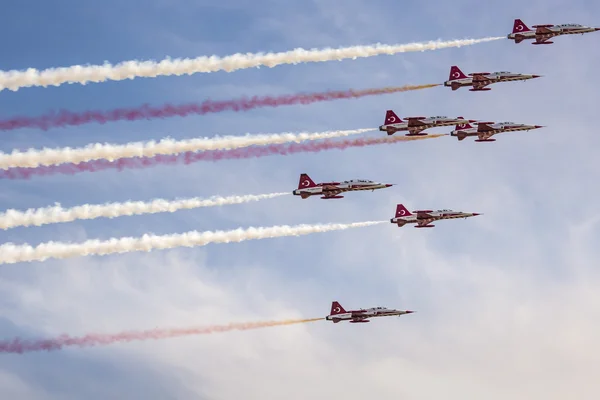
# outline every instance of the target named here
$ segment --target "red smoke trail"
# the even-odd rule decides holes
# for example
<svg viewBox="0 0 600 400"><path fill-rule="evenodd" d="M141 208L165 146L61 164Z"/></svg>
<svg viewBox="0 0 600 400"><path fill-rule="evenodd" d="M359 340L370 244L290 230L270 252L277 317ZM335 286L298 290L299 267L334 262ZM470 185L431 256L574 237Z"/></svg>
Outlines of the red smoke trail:
<svg viewBox="0 0 600 400"><path fill-rule="evenodd" d="M240 159L255 158L272 155L286 155L307 152L317 152L336 149L341 150L353 147L361 147L382 144L388 144L407 141L435 138L448 135L446 134L430 134L426 136L415 136L411 137L401 136L349 139L338 141L326 140L318 142L283 144L255 147L249 147L230 150L223 150L199 152L188 152L175 155L160 155L150 158L123 158L115 161L97 160L76 164L65 164L33 168L16 168L0 171L0 179L28 179L34 176L45 176L59 174L72 175L83 172L93 172L112 169L120 171L127 169L136 169L159 165L190 164L201 161L217 161L229 159Z"/></svg>
<svg viewBox="0 0 600 400"><path fill-rule="evenodd" d="M323 320L323 318L313 318L311 319L303 319L246 323L237 323L219 326L212 326L201 328L158 329L143 331L132 331L113 334L90 334L79 337L71 337L67 335L62 335L56 338L43 340L29 341L18 338L8 341L0 341L0 353L14 353L21 354L26 352L59 350L65 347L73 346L84 347L90 347L98 345L106 345L121 342L126 342L155 339L154 340L201 334L209 334L237 330L246 330L285 325L299 324Z"/></svg>
<svg viewBox="0 0 600 400"><path fill-rule="evenodd" d="M423 89L438 86L440 84L430 84L426 85L410 85L399 87L389 87L376 89L337 91L332 91L304 94L244 98L225 101L215 101L207 100L202 103L179 105L172 105L168 104L157 107L152 107L147 104L136 108L124 108L107 111L89 111L78 113L73 113L66 110L37 117L17 117L6 120L0 120L0 130L7 131L22 128L35 128L46 130L52 128L70 126L77 126L94 122L102 124L109 122L125 120L133 121L138 120L148 120L158 118L167 118L176 116L201 115L226 111L246 111L263 107L275 107L289 105L304 104L342 99L346 99Z"/></svg>

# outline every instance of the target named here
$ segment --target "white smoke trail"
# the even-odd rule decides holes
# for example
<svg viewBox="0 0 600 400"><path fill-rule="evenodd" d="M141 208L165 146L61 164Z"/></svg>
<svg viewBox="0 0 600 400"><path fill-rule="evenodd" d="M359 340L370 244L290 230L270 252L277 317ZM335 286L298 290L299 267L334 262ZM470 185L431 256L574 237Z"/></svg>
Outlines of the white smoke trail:
<svg viewBox="0 0 600 400"><path fill-rule="evenodd" d="M227 150L258 145L265 145L318 140L351 136L375 130L372 128L350 130L330 131L311 133L304 132L298 133L261 134L238 136L218 136L210 138L206 137L179 141L168 138L159 141L133 142L121 145L96 143L79 148L58 148L52 149L46 148L38 150L32 148L25 151L14 150L10 153L0 153L0 169L23 167L33 168L41 166L58 165L64 163L75 163L86 162L101 159L112 161L122 158L141 157L153 157L157 155L170 155L187 152L214 150Z"/></svg>
<svg viewBox="0 0 600 400"><path fill-rule="evenodd" d="M328 48L307 50L300 48L290 51L275 53L239 53L225 57L211 56L203 56L193 59L173 59L167 58L159 62L151 61L126 61L116 65L109 64L86 66L78 65L69 67L51 68L42 71L32 68L22 71L0 71L0 91L7 89L15 92L21 87L43 86L58 86L65 83L76 83L85 84L89 82L99 83L109 80L118 81L140 77L151 77L177 75L187 75L220 71L230 72L242 69L264 66L271 68L280 65L362 58L385 54L392 55L397 53L422 51L464 46L504 39L506 36L475 39L468 39L445 41L437 41L392 45L379 44L362 46L354 46L334 49Z"/></svg>
<svg viewBox="0 0 600 400"><path fill-rule="evenodd" d="M212 243L225 243L290 236L296 236L370 226L389 222L385 221L372 221L344 224L327 224L263 227L231 230L227 231L210 231L204 232L192 231L180 234L174 234L161 236L146 234L141 237L134 237L112 238L103 242L96 239L74 244L58 242L48 242L40 244L35 247L28 244L18 245L7 243L0 245L0 264L11 264L20 262L43 261L51 258L64 259L80 256L95 255L104 255L160 249L169 249L179 247L189 247L202 246Z"/></svg>
<svg viewBox="0 0 600 400"><path fill-rule="evenodd" d="M121 203L110 203L93 205L87 204L64 209L59 205L21 211L10 209L0 214L0 229L5 230L21 226L39 226L48 224L69 222L77 220L87 220L99 218L114 218L124 216L173 212L184 209L188 209L236 204L273 198L291 194L291 192L276 193L255 195L230 196L226 197L216 196L207 199L195 198L173 200L155 199L148 202L136 201L129 201Z"/></svg>

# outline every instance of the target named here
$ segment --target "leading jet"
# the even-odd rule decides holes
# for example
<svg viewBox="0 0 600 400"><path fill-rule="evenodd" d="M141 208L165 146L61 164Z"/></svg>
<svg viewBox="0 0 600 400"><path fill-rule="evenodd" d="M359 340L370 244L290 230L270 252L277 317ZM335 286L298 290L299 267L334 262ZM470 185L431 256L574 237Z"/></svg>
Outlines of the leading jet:
<svg viewBox="0 0 600 400"><path fill-rule="evenodd" d="M475 122L475 120L465 120L461 117L455 118L450 118L446 116L418 117L405 117L405 122L395 114L393 110L387 110L385 117L384 124L379 127L380 132L381 131L387 132L388 135L392 135L396 132L401 131L409 131L405 136L425 136L428 134L422 132L426 129L436 127L449 126L461 123Z"/></svg>
<svg viewBox="0 0 600 400"><path fill-rule="evenodd" d="M528 131L534 129L538 129L544 127L539 125L530 125L511 122L501 122L497 123L487 122L478 122L476 128L470 125L469 123L456 125L455 129L449 135L456 137L460 141L464 140L467 137L475 136L479 137L474 142L492 142L497 140L491 137L499 133L518 131Z"/></svg>
<svg viewBox="0 0 600 400"><path fill-rule="evenodd" d="M369 318L389 316L401 316L401 315L413 313L415 311L390 309L383 307L376 307L367 309L363 309L346 311L338 301L333 301L331 307L330 315L326 316L325 319L337 323L341 321L348 321L351 323L365 323L370 322Z"/></svg>
<svg viewBox="0 0 600 400"><path fill-rule="evenodd" d="M553 24L537 25L532 26L535 30L530 29L524 22L519 19L515 19L512 33L508 34L507 39L514 40L515 44L521 43L524 40L533 40L532 45L552 44L551 38L563 35L582 34L598 31L600 30L600 28L590 27L578 24L567 24L555 25Z"/></svg>
<svg viewBox="0 0 600 400"><path fill-rule="evenodd" d="M492 89L486 86L496 83L514 81L524 81L541 77L541 75L537 75L514 73L506 71L492 72L480 72L467 74L468 76L463 73L458 66L451 66L449 80L444 82L444 86L451 87L453 91L457 90L462 87L471 87L470 91L488 91Z"/></svg>
<svg viewBox="0 0 600 400"><path fill-rule="evenodd" d="M471 213L451 210L447 209L437 210L420 210L411 212L402 204L397 204L396 213L394 218L390 219L390 222L399 226L397 227L402 227L406 224L416 224L414 228L424 228L435 227L430 223L439 220L465 218L481 215L480 213Z"/></svg>
<svg viewBox="0 0 600 400"><path fill-rule="evenodd" d="M299 195L302 199L306 199L312 196L322 196L321 199L339 199L345 197L338 194L350 191L360 191L369 190L373 191L377 189L387 188L393 186L393 184L380 183L368 180L355 179L338 182L316 183L305 173L301 173L299 181L298 188L293 191L293 195Z"/></svg>

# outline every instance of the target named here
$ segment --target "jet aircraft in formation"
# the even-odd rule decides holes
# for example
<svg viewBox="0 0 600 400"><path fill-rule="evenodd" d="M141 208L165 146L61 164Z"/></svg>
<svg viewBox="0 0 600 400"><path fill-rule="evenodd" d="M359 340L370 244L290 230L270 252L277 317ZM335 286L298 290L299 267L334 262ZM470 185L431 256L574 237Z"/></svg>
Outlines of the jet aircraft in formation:
<svg viewBox="0 0 600 400"><path fill-rule="evenodd" d="M402 204L398 204L396 208L395 218L390 219L390 223L397 224L399 228L407 224L416 224L414 228L426 228L433 227L436 225L431 225L431 222L448 219L467 218L482 215L479 213L474 213L449 210L450 209L434 210L420 210L411 212Z"/></svg>
<svg viewBox="0 0 600 400"><path fill-rule="evenodd" d="M511 122L479 122L475 120L467 120L462 117L450 118L445 116L423 117L406 117L403 121L391 110L387 110L384 123L378 129L392 135L399 131L407 131L406 136L427 136L423 131L429 128L455 125L455 129L449 134L461 141L468 137L477 137L476 142L491 142L496 140L491 137L499 133L537 129L543 126L522 124ZM506 71L494 72L478 72L465 75L458 66L451 66L449 80L443 83L445 87L451 87L453 91L463 87L470 87L469 91L488 91L492 89L487 86L496 83L514 81L524 81L540 77L540 75L514 73ZM512 33L506 36L517 44L525 40L533 40L532 45L553 44L549 39L562 35L583 34L600 30L600 28L589 27L578 24L546 25L533 25L531 29L519 19L515 19ZM304 199L317 194L323 199L344 198L338 194L346 191L373 190L392 186L393 185L364 180L356 180L315 184L307 174L301 174L298 188L292 192ZM402 204L397 204L395 216L390 219L391 223L402 227L407 224L415 224L415 228L426 228L435 227L431 223L438 220L466 218L482 215L478 213L457 211L447 209L410 211ZM333 301L329 315L324 318L332 322L348 321L352 323L369 323L369 318L410 314L414 311L390 309L382 307L346 311L339 302ZM472 123L478 126L473 128Z"/></svg>
<svg viewBox="0 0 600 400"><path fill-rule="evenodd" d="M507 35L508 40L514 40L515 44L521 43L524 40L533 40L532 45L552 44L551 38L563 35L582 34L598 31L600 30L600 28L590 27L578 24L571 24L573 23L556 25L552 24L538 25L533 25L534 30L530 29L525 23L519 19L514 19L513 32Z"/></svg>
<svg viewBox="0 0 600 400"><path fill-rule="evenodd" d="M415 311L390 309L383 307L376 307L367 309L363 309L346 311L338 301L333 301L331 307L330 315L326 316L325 319L337 323L341 321L348 321L351 323L365 323L370 322L369 318L389 316L401 316L401 315L413 313Z"/></svg>
<svg viewBox="0 0 600 400"><path fill-rule="evenodd" d="M306 199L312 196L322 196L321 199L339 199L345 197L338 194L350 191L358 191L369 190L373 191L377 189L387 188L393 186L393 184L380 183L368 180L355 179L339 182L316 183L305 173L301 173L299 181L298 188L293 191L293 195L299 195L302 199Z"/></svg>
<svg viewBox="0 0 600 400"><path fill-rule="evenodd" d="M514 81L524 81L540 77L542 75L536 75L516 73L506 71L494 72L482 72L472 73L465 75L458 66L451 66L449 80L444 82L444 86L451 87L453 91L457 90L462 87L473 87L468 91L488 91L492 89L486 86L496 83Z"/></svg>
<svg viewBox="0 0 600 400"><path fill-rule="evenodd" d="M397 116L393 110L387 110L385 117L384 124L379 127L380 132L381 131L387 132L388 135L392 135L396 132L401 131L409 131L405 136L425 136L428 134L422 132L429 128L455 125L461 123L476 122L464 120L462 117L456 118L450 118L446 116L418 117L405 117L405 122Z"/></svg>
<svg viewBox="0 0 600 400"><path fill-rule="evenodd" d="M467 137L476 136L479 138L474 141L476 142L492 142L496 140L490 137L500 133L515 131L528 131L534 129L538 129L544 127L539 125L532 125L509 122L501 122L497 123L487 122L477 122L477 127L475 128L468 123L464 124L457 124L454 130L449 135L456 137L460 141L464 140Z"/></svg>

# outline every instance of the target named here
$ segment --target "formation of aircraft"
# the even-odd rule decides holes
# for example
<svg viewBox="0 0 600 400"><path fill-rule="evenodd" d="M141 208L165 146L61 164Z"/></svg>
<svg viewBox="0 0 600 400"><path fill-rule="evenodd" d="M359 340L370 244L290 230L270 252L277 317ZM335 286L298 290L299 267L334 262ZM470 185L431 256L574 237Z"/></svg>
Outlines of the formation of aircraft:
<svg viewBox="0 0 600 400"><path fill-rule="evenodd" d="M472 73L465 75L458 66L451 66L449 80L444 82L444 86L451 87L453 91L457 90L462 87L471 87L470 91L488 91L492 89L486 86L496 83L514 81L524 81L541 77L541 75L524 74L505 71L495 72L482 72Z"/></svg>
<svg viewBox="0 0 600 400"><path fill-rule="evenodd" d="M571 24L573 23L556 25L552 24L540 25L534 25L532 26L535 30L530 29L521 19L514 19L513 32L507 35L508 40L514 40L515 44L520 43L525 40L533 40L532 45L552 44L551 38L563 35L582 34L598 31L600 30L600 28L590 27L578 24Z"/></svg>
<svg viewBox="0 0 600 400"><path fill-rule="evenodd" d="M378 129L390 135L400 131L408 132L404 136L426 136L425 130L433 127L456 126L450 135L461 141L468 137L476 137L475 142L492 142L497 140L491 136L501 133L516 131L526 131L542 128L542 125L532 125L510 122L482 122L475 120L468 120L461 117L451 118L446 116L412 117L399 118L393 110L387 110L384 122ZM541 75L516 73L506 71L492 72L478 72L466 74L457 65L450 67L449 79L442 84L454 91L467 86L471 92L491 90L490 85L503 82L524 81L541 77ZM300 175L299 187L292 193L305 199L316 194L323 199L335 199L344 198L339 194L347 191L372 190L389 187L393 185L365 180L355 180L315 184L306 173ZM596 28L575 24L549 25L533 25L531 29L519 19L515 19L512 33L506 37L518 44L525 40L533 40L532 45L552 44L551 38L563 35L583 34L600 30ZM395 216L389 222L400 227L413 223L415 228L430 228L435 226L432 222L442 220L474 217L483 214L471 212L455 211L450 209L409 211L403 204L397 204ZM387 316L400 316L414 311L393 309L379 307L346 311L339 302L333 301L330 313L325 319L337 323L345 321L352 323L366 323L371 318Z"/></svg>
<svg viewBox="0 0 600 400"><path fill-rule="evenodd" d="M384 124L379 127L380 132L381 131L387 132L388 135L392 135L396 132L401 131L409 131L405 136L425 136L428 134L422 132L428 128L448 126L462 123L475 122L474 120L472 121L465 120L461 117L455 118L450 118L446 116L418 117L407 117L403 120L397 116L393 110L387 110L385 117Z"/></svg>
<svg viewBox="0 0 600 400"><path fill-rule="evenodd" d="M399 225L397 227L402 227L407 224L416 224L414 228L428 228L436 226L431 224L431 222L449 219L467 218L482 215L479 213L465 212L446 209L438 210L420 210L411 212L402 204L398 204L396 208L395 218L389 219L391 223Z"/></svg>
<svg viewBox="0 0 600 400"><path fill-rule="evenodd" d="M341 321L348 321L351 323L365 323L370 322L369 318L389 316L401 316L401 315L413 313L415 311L390 309L385 307L376 307L367 309L363 309L346 311L338 301L333 301L331 307L330 315L326 316L325 319L337 323Z"/></svg>
<svg viewBox="0 0 600 400"><path fill-rule="evenodd" d="M299 195L302 199L306 199L312 196L322 196L321 199L339 199L345 197L338 194L351 191L360 191L369 190L373 191L379 189L387 188L393 186L393 184L380 183L369 180L356 179L339 182L316 183L305 173L301 173L299 181L298 188L293 191L293 195Z"/></svg>
<svg viewBox="0 0 600 400"><path fill-rule="evenodd" d="M456 137L460 141L464 140L467 137L477 136L476 142L492 142L497 140L491 137L499 133L502 133L516 131L528 131L534 129L538 129L544 127L539 125L532 125L509 122L501 122L497 123L487 122L476 122L477 127L473 127L469 123L461 124L457 124L454 130L450 134L451 136Z"/></svg>

